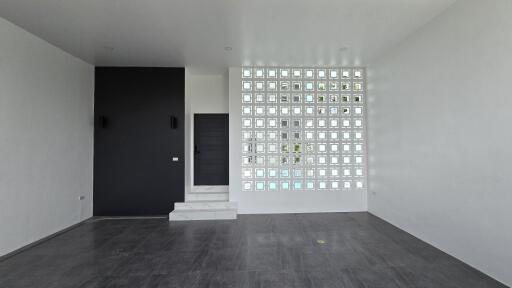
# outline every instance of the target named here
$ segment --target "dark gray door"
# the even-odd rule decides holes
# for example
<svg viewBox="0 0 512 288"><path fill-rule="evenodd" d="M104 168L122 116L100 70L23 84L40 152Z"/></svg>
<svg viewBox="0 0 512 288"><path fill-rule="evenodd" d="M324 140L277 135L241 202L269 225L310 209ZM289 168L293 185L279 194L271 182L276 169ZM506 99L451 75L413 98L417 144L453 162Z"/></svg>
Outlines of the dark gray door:
<svg viewBox="0 0 512 288"><path fill-rule="evenodd" d="M173 210L175 202L182 202L184 197L184 68L127 68L97 67L95 78L95 116L97 122L95 128L94 173L94 214L99 216L112 215L164 215ZM178 157L177 161L172 161L172 157Z"/></svg>
<svg viewBox="0 0 512 288"><path fill-rule="evenodd" d="M194 185L229 185L229 119L228 114L194 114Z"/></svg>

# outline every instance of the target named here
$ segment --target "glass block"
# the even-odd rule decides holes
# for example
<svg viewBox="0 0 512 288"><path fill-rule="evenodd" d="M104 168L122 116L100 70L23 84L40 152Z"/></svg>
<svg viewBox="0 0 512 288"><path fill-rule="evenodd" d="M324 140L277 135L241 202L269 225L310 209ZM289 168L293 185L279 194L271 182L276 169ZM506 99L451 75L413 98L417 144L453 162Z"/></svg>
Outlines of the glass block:
<svg viewBox="0 0 512 288"><path fill-rule="evenodd" d="M326 78L326 70L324 69L318 69L317 72L317 76L319 79L323 79Z"/></svg>
<svg viewBox="0 0 512 288"><path fill-rule="evenodd" d="M339 135L337 134L340 134L336 131L331 131L330 134L330 140L335 141L337 141L339 139Z"/></svg>
<svg viewBox="0 0 512 288"><path fill-rule="evenodd" d="M281 176L279 177L283 178L287 178L290 177L289 169L281 169Z"/></svg>
<svg viewBox="0 0 512 288"><path fill-rule="evenodd" d="M265 107L261 106L256 106L255 109L255 115L260 116L264 116L265 114Z"/></svg>
<svg viewBox="0 0 512 288"><path fill-rule="evenodd" d="M262 141L265 140L265 132L263 131L256 131L255 134L255 136L258 141Z"/></svg>
<svg viewBox="0 0 512 288"><path fill-rule="evenodd" d="M243 156L242 159L242 163L244 166L251 165L253 164L252 157L253 156Z"/></svg>
<svg viewBox="0 0 512 288"><path fill-rule="evenodd" d="M335 94L330 94L329 97L329 102L332 103L338 103L339 101L339 95Z"/></svg>
<svg viewBox="0 0 512 288"><path fill-rule="evenodd" d="M263 128L265 127L264 122L265 124L265 120L261 118L257 119L255 119L255 128Z"/></svg>
<svg viewBox="0 0 512 288"><path fill-rule="evenodd" d="M286 81L281 81L280 84L280 90L283 91L290 91L290 82Z"/></svg>
<svg viewBox="0 0 512 288"><path fill-rule="evenodd" d="M256 69L255 70L255 77L258 78L263 78L264 76L264 69L258 68Z"/></svg>
<svg viewBox="0 0 512 288"><path fill-rule="evenodd" d="M341 90L344 91L350 91L351 89L351 83L349 82L342 82L341 85Z"/></svg>
<svg viewBox="0 0 512 288"><path fill-rule="evenodd" d="M338 150L339 144L335 143L331 144L330 145L330 151L333 152L338 152Z"/></svg>
<svg viewBox="0 0 512 288"><path fill-rule="evenodd" d="M356 168L355 171L355 175L361 177L359 176L363 176L363 169L361 168Z"/></svg>
<svg viewBox="0 0 512 288"><path fill-rule="evenodd" d="M338 189L339 187L339 182L337 181L332 181L331 184L331 189Z"/></svg>
<svg viewBox="0 0 512 288"><path fill-rule="evenodd" d="M242 168L242 177L245 178L252 178L252 169L248 168L244 168L243 170Z"/></svg>
<svg viewBox="0 0 512 288"><path fill-rule="evenodd" d="M348 95L343 95L341 96L342 102L346 103L350 102L350 96Z"/></svg>
<svg viewBox="0 0 512 288"><path fill-rule="evenodd" d="M290 95L288 94L280 94L280 103L289 103L290 101Z"/></svg>
<svg viewBox="0 0 512 288"><path fill-rule="evenodd" d="M339 175L339 169L337 168L331 168L331 175L329 176L334 177L338 177Z"/></svg>
<svg viewBox="0 0 512 288"><path fill-rule="evenodd" d="M336 106L333 106L329 107L329 114L333 116L336 115L338 115L338 107Z"/></svg>
<svg viewBox="0 0 512 288"><path fill-rule="evenodd" d="M347 168L344 168L343 171L343 175L346 176L350 176L351 174L351 170Z"/></svg>
<svg viewBox="0 0 512 288"><path fill-rule="evenodd" d="M320 91L327 91L327 89L326 82L318 82L317 85L317 90Z"/></svg>
<svg viewBox="0 0 512 288"><path fill-rule="evenodd" d="M245 128L252 128L252 119L248 118L243 118L242 121L242 127Z"/></svg>
<svg viewBox="0 0 512 288"><path fill-rule="evenodd" d="M275 106L271 106L267 107L267 115L270 116L276 116L277 114L277 107Z"/></svg>
<svg viewBox="0 0 512 288"><path fill-rule="evenodd" d="M313 190L314 188L314 181L310 180L307 180L305 183L306 189Z"/></svg>
<svg viewBox="0 0 512 288"><path fill-rule="evenodd" d="M332 128L337 128L338 126L338 119L334 118L335 119L330 119L330 124L328 125Z"/></svg>
<svg viewBox="0 0 512 288"><path fill-rule="evenodd" d="M264 84L264 82L262 81L258 81L256 82L255 83L255 90L258 91L263 91L265 87Z"/></svg>
<svg viewBox="0 0 512 288"><path fill-rule="evenodd" d="M267 128L277 128L277 119L273 118L269 118L271 119L267 119Z"/></svg>
<svg viewBox="0 0 512 288"><path fill-rule="evenodd" d="M314 151L314 144L310 143L306 143L305 146L306 149L305 149L307 153L313 153Z"/></svg>
<svg viewBox="0 0 512 288"><path fill-rule="evenodd" d="M285 143L283 144L281 144L281 152L284 153L288 153L289 151L289 144Z"/></svg>
<svg viewBox="0 0 512 288"><path fill-rule="evenodd" d="M343 69L342 72L342 78L345 79L350 79L351 75L351 73L350 69Z"/></svg>
<svg viewBox="0 0 512 288"><path fill-rule="evenodd" d="M354 98L354 102L356 103L358 103L362 102L362 95L355 95Z"/></svg>
<svg viewBox="0 0 512 288"><path fill-rule="evenodd" d="M350 139L350 132L343 132L343 139L346 139L344 140L349 139Z"/></svg>
<svg viewBox="0 0 512 288"><path fill-rule="evenodd" d="M242 139L248 141L248 140L252 140L252 132L250 131L243 131L242 134Z"/></svg>
<svg viewBox="0 0 512 288"><path fill-rule="evenodd" d="M330 81L329 84L329 90L332 91L338 91L339 89L339 83L336 81Z"/></svg>
<svg viewBox="0 0 512 288"><path fill-rule="evenodd" d="M265 164L265 157L263 156L255 156L255 163L260 166Z"/></svg>
<svg viewBox="0 0 512 288"><path fill-rule="evenodd" d="M294 181L294 190L298 190L302 189L302 181Z"/></svg>
<svg viewBox="0 0 512 288"><path fill-rule="evenodd" d="M314 165L315 163L315 157L313 156L306 156L305 159L305 164L308 165Z"/></svg>
<svg viewBox="0 0 512 288"><path fill-rule="evenodd" d="M290 189L289 182L290 181L281 181L281 189L284 190L288 190Z"/></svg>
<svg viewBox="0 0 512 288"><path fill-rule="evenodd" d="M245 103L252 103L252 94L243 94L242 97L242 102Z"/></svg>
<svg viewBox="0 0 512 288"><path fill-rule="evenodd" d="M271 82L267 82L267 90L270 91L276 91L277 89L277 82L275 81L269 81Z"/></svg>
<svg viewBox="0 0 512 288"><path fill-rule="evenodd" d="M276 103L277 101L277 95L275 94L268 94L267 97L267 102L270 103Z"/></svg>
<svg viewBox="0 0 512 288"><path fill-rule="evenodd" d="M292 122L292 127L296 129L299 128L303 127L302 126L302 121L299 119L294 119Z"/></svg>
<svg viewBox="0 0 512 288"><path fill-rule="evenodd" d="M277 131L268 131L267 134L267 139L270 140L277 140Z"/></svg>
<svg viewBox="0 0 512 288"><path fill-rule="evenodd" d="M363 76L363 71L360 69L355 69L354 72L354 78L359 79L361 79Z"/></svg>
<svg viewBox="0 0 512 288"><path fill-rule="evenodd" d="M327 101L327 96L324 94L320 94L318 95L317 96L317 103L326 103Z"/></svg>
<svg viewBox="0 0 512 288"><path fill-rule="evenodd" d="M318 106L317 109L317 115L326 115L327 108L324 106Z"/></svg>
<svg viewBox="0 0 512 288"><path fill-rule="evenodd" d="M315 176L315 170L313 169L306 169L306 177L310 177L311 178Z"/></svg>
<svg viewBox="0 0 512 288"><path fill-rule="evenodd" d="M351 186L351 182L347 181L344 181L344 187L345 189L349 189Z"/></svg>
<svg viewBox="0 0 512 288"><path fill-rule="evenodd" d="M326 119L318 119L317 123L317 127L320 128L325 128L327 126L326 123Z"/></svg>
<svg viewBox="0 0 512 288"><path fill-rule="evenodd" d="M252 114L252 107L250 106L242 106L242 115L247 116Z"/></svg>
<svg viewBox="0 0 512 288"><path fill-rule="evenodd" d="M251 191L252 189L252 181L244 181L242 184L243 190L247 191Z"/></svg>
<svg viewBox="0 0 512 288"><path fill-rule="evenodd" d="M294 78L301 78L302 76L302 70L300 69L293 69L292 72Z"/></svg>
<svg viewBox="0 0 512 288"><path fill-rule="evenodd" d="M363 83L359 82L355 82L353 85L353 90L356 91L362 91L363 89Z"/></svg>
<svg viewBox="0 0 512 288"><path fill-rule="evenodd" d="M361 181L357 181L356 183L356 187L360 189L361 188L363 188L363 182Z"/></svg>
<svg viewBox="0 0 512 288"><path fill-rule="evenodd" d="M313 116L314 114L314 107L310 106L306 106L308 107L305 107L305 114L309 116Z"/></svg>
<svg viewBox="0 0 512 288"><path fill-rule="evenodd" d="M350 115L350 107L342 107L342 113L345 115Z"/></svg>
<svg viewBox="0 0 512 288"><path fill-rule="evenodd" d="M290 115L290 108L287 106L281 106L281 110L280 114L283 115Z"/></svg>
<svg viewBox="0 0 512 288"><path fill-rule="evenodd" d="M269 166L273 166L278 165L279 162L278 157L274 156L268 156L268 164Z"/></svg>
<svg viewBox="0 0 512 288"><path fill-rule="evenodd" d="M355 163L360 164L364 163L363 162L363 156L355 156Z"/></svg>
<svg viewBox="0 0 512 288"><path fill-rule="evenodd" d="M317 171L317 175L320 177L325 177L327 176L327 172L325 168L319 168Z"/></svg>
<svg viewBox="0 0 512 288"><path fill-rule="evenodd" d="M293 139L295 140L299 140L301 139L301 135L302 135L301 131L295 131L293 132L292 133Z"/></svg>
<svg viewBox="0 0 512 288"><path fill-rule="evenodd" d="M243 143L242 146L242 152L245 153L251 153L252 151L252 143Z"/></svg>
<svg viewBox="0 0 512 288"><path fill-rule="evenodd" d="M318 147L317 151L321 153L323 153L327 152L327 144L323 143L319 143L318 145L317 143L317 149Z"/></svg>
<svg viewBox="0 0 512 288"><path fill-rule="evenodd" d="M337 79L338 77L338 71L335 69L330 69L329 72L329 78L332 79Z"/></svg>
<svg viewBox="0 0 512 288"><path fill-rule="evenodd" d="M314 70L312 69L306 69L305 72L305 78L311 79L314 78Z"/></svg>
<svg viewBox="0 0 512 288"><path fill-rule="evenodd" d="M280 119L280 127L283 128L288 128L289 126L289 119L282 119L284 118Z"/></svg>
<svg viewBox="0 0 512 288"><path fill-rule="evenodd" d="M307 140L313 140L314 138L314 132L308 131L306 131L305 134L305 136Z"/></svg>
<svg viewBox="0 0 512 288"><path fill-rule="evenodd" d="M327 164L327 157L325 156L318 156L317 158L317 162L319 165L323 165ZM321 176L325 176L325 173L320 173Z"/></svg>
<svg viewBox="0 0 512 288"><path fill-rule="evenodd" d="M313 91L314 89L314 83L309 81L305 82L304 86L306 91Z"/></svg>
<svg viewBox="0 0 512 288"><path fill-rule="evenodd" d="M330 163L334 165L339 164L339 157L337 156L331 156L330 159Z"/></svg>
<svg viewBox="0 0 512 288"><path fill-rule="evenodd" d="M318 131L317 134L318 132L317 136L318 134L317 139L320 140L325 140L327 137L327 132L323 131Z"/></svg>
<svg viewBox="0 0 512 288"><path fill-rule="evenodd" d="M302 178L303 176L303 170L301 169L294 169L293 172L293 177L296 178Z"/></svg>
<svg viewBox="0 0 512 288"><path fill-rule="evenodd" d="M277 182L269 181L268 184L268 190L272 191L277 190Z"/></svg>
<svg viewBox="0 0 512 288"><path fill-rule="evenodd" d="M281 78L289 78L290 74L290 70L288 69L282 69L281 68L280 73Z"/></svg>
<svg viewBox="0 0 512 288"><path fill-rule="evenodd" d="M350 152L351 150L350 144L342 144L343 147L343 151L346 152Z"/></svg>
<svg viewBox="0 0 512 288"><path fill-rule="evenodd" d="M306 94L305 97L305 102L308 103L314 103L314 95L312 94Z"/></svg>
<svg viewBox="0 0 512 288"><path fill-rule="evenodd" d="M265 189L265 182L261 181L256 181L255 184L255 190L260 191L266 190Z"/></svg>
<svg viewBox="0 0 512 288"><path fill-rule="evenodd" d="M265 144L261 143L257 143L256 146L256 152L259 153L264 153L265 151Z"/></svg>
<svg viewBox="0 0 512 288"><path fill-rule="evenodd" d="M264 94L256 94L255 97L255 103L264 103L265 101Z"/></svg>
<svg viewBox="0 0 512 288"><path fill-rule="evenodd" d="M248 78L252 77L252 69L248 68L243 68L242 71L242 77L244 78Z"/></svg>
<svg viewBox="0 0 512 288"><path fill-rule="evenodd" d="M357 127L362 127L362 119L355 119L354 122L354 126Z"/></svg>
<svg viewBox="0 0 512 288"><path fill-rule="evenodd" d="M287 131L282 131L280 134L280 139L283 140L289 140L288 133Z"/></svg>
<svg viewBox="0 0 512 288"><path fill-rule="evenodd" d="M351 160L349 156L344 156L343 159L343 164L350 164L351 162Z"/></svg>
<svg viewBox="0 0 512 288"><path fill-rule="evenodd" d="M277 69L268 69L267 72L267 77L270 78L276 78L277 76Z"/></svg>
<svg viewBox="0 0 512 288"><path fill-rule="evenodd" d="M302 144L298 143L294 143L293 146L293 152L296 153L302 153Z"/></svg>
<svg viewBox="0 0 512 288"><path fill-rule="evenodd" d="M277 153L277 143L269 143L268 146L268 153Z"/></svg>
<svg viewBox="0 0 512 288"><path fill-rule="evenodd" d="M350 127L350 120L348 119L342 119L342 126L346 128L349 127Z"/></svg>
<svg viewBox="0 0 512 288"><path fill-rule="evenodd" d="M363 147L362 149L363 145L361 144L355 144L354 147L356 152L360 152L363 151Z"/></svg>
<svg viewBox="0 0 512 288"><path fill-rule="evenodd" d="M327 182L325 181L318 181L318 185L319 189L323 190L327 188Z"/></svg>
<svg viewBox="0 0 512 288"><path fill-rule="evenodd" d="M275 178L278 176L277 172L278 174L278 169L274 168L269 168L268 171L268 177L271 178Z"/></svg>
<svg viewBox="0 0 512 288"><path fill-rule="evenodd" d="M255 169L255 177L258 178L264 178L265 176L265 169L263 168L259 168Z"/></svg>

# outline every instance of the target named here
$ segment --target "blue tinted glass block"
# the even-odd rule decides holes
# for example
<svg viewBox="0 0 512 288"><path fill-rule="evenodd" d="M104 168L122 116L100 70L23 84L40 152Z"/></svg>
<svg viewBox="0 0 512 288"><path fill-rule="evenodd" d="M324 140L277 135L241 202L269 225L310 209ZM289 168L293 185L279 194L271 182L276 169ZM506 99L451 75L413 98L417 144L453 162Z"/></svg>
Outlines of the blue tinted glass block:
<svg viewBox="0 0 512 288"><path fill-rule="evenodd" d="M269 190L273 190L277 189L277 186L275 182L269 182L268 186L269 188Z"/></svg>
<svg viewBox="0 0 512 288"><path fill-rule="evenodd" d="M294 182L294 189L301 189L302 185L302 183L300 182Z"/></svg>
<svg viewBox="0 0 512 288"><path fill-rule="evenodd" d="M281 172L281 177L289 177L289 170L287 169L282 169Z"/></svg>
<svg viewBox="0 0 512 288"><path fill-rule="evenodd" d="M310 181L309 180L306 184L307 189L313 189L314 187L314 183Z"/></svg>
<svg viewBox="0 0 512 288"><path fill-rule="evenodd" d="M256 189L259 190L264 190L264 183L262 182L257 182L256 185Z"/></svg>
<svg viewBox="0 0 512 288"><path fill-rule="evenodd" d="M282 182L281 184L281 188L284 190L289 190L289 183L287 182Z"/></svg>

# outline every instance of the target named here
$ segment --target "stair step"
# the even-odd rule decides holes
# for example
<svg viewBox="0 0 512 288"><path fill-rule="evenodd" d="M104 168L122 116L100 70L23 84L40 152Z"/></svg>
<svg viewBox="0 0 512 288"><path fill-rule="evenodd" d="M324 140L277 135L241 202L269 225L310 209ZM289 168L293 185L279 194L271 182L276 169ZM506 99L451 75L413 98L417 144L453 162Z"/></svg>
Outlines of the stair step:
<svg viewBox="0 0 512 288"><path fill-rule="evenodd" d="M185 200L186 202L195 201L228 201L229 199L229 193L225 192L202 192L198 193L192 192L191 193L187 193L185 196Z"/></svg>
<svg viewBox="0 0 512 288"><path fill-rule="evenodd" d="M229 220L237 218L237 209L203 209L201 210L175 210L169 214L169 221L178 221L199 220Z"/></svg>
<svg viewBox="0 0 512 288"><path fill-rule="evenodd" d="M214 209L236 209L237 207L237 203L235 202L219 201L196 201L192 202L189 202L175 203L175 209L178 210L193 210Z"/></svg>
<svg viewBox="0 0 512 288"><path fill-rule="evenodd" d="M229 186L193 186L191 190L192 193L207 193L212 192L221 193L225 193L229 192Z"/></svg>

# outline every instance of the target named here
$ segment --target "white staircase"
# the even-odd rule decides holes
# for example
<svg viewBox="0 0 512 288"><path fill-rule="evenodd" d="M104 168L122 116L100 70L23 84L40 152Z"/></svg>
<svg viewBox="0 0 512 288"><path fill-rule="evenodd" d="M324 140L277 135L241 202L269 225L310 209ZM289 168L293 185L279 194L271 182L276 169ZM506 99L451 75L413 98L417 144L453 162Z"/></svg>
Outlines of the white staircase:
<svg viewBox="0 0 512 288"><path fill-rule="evenodd" d="M181 203L175 203L175 210L169 214L169 221L202 220L210 220L233 219L237 218L237 202L229 202L229 186L194 186L191 191L185 195L185 202Z"/></svg>

